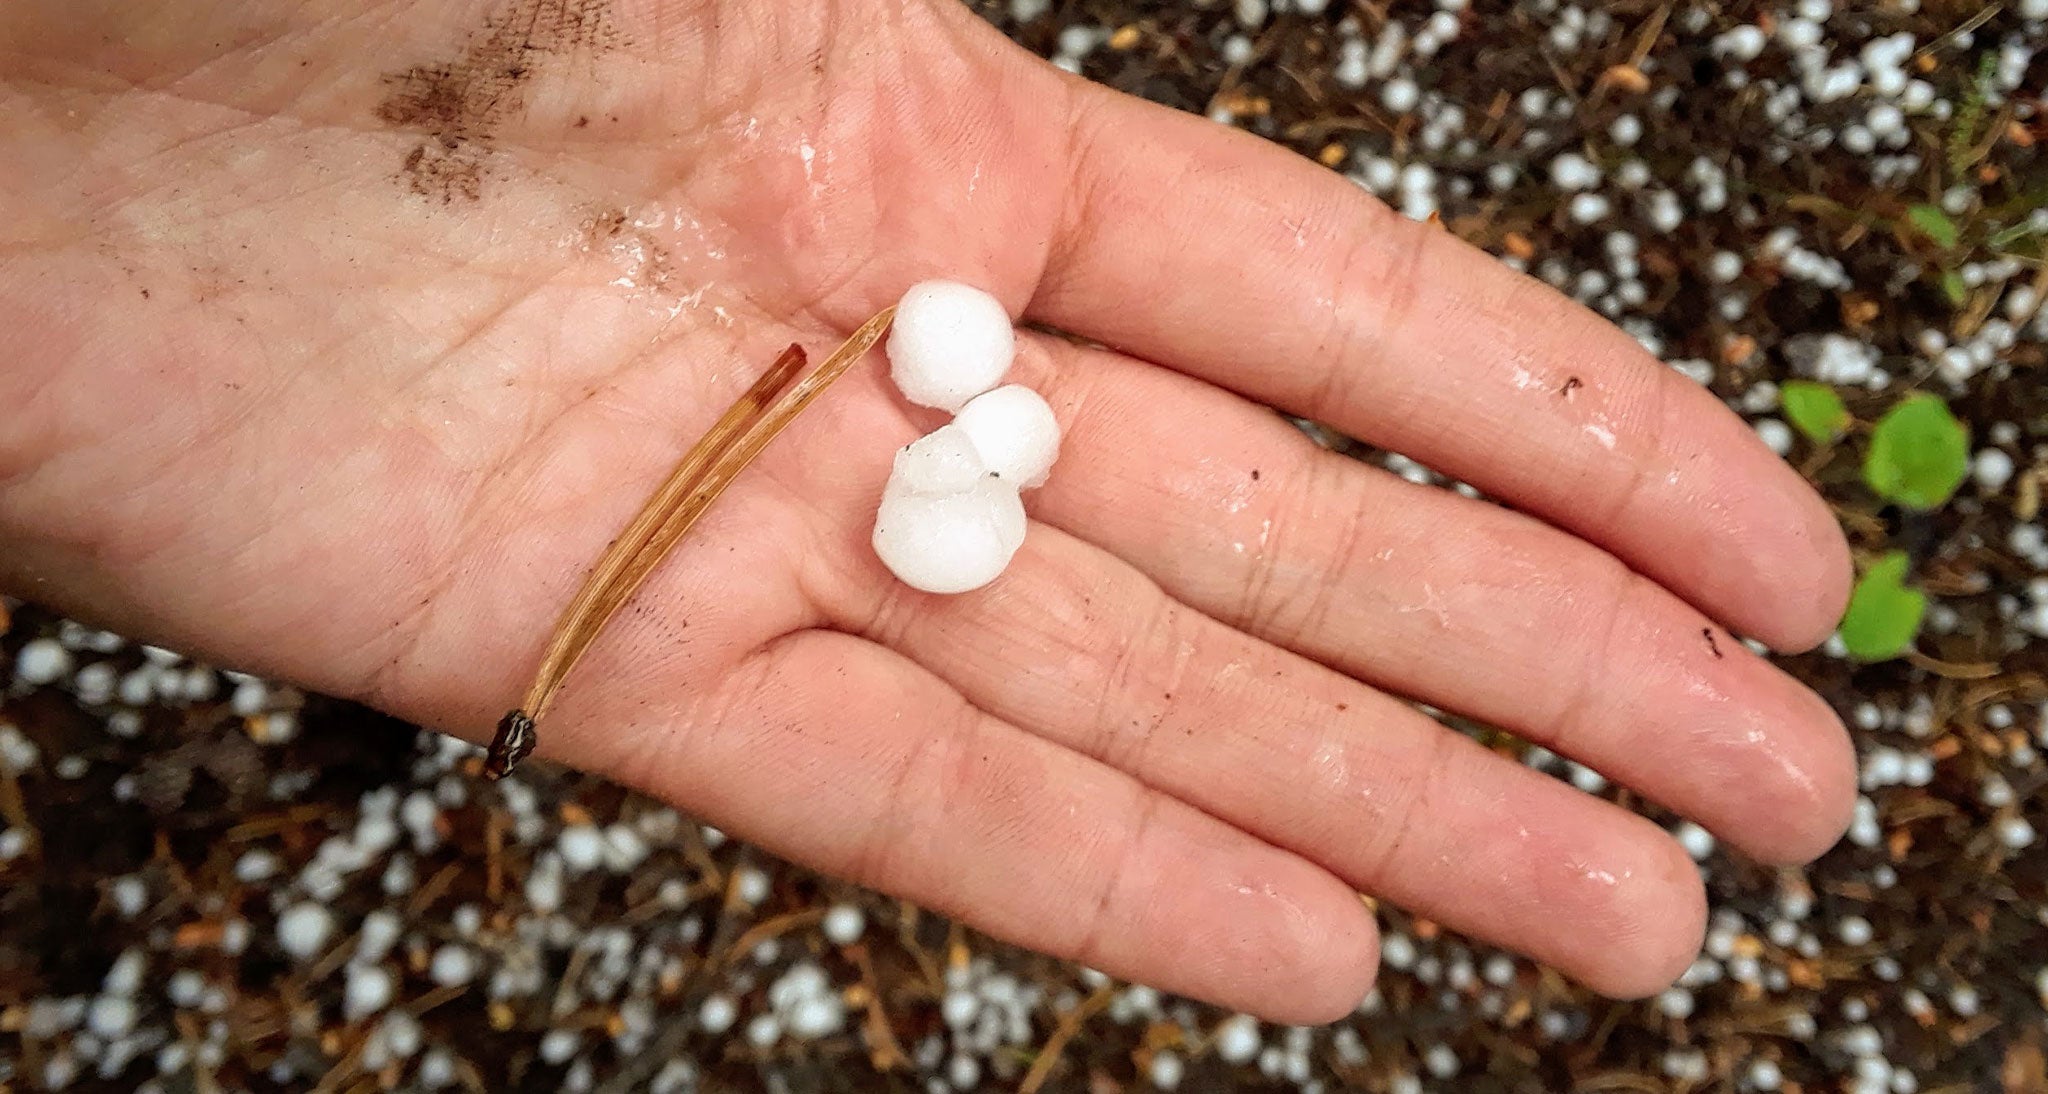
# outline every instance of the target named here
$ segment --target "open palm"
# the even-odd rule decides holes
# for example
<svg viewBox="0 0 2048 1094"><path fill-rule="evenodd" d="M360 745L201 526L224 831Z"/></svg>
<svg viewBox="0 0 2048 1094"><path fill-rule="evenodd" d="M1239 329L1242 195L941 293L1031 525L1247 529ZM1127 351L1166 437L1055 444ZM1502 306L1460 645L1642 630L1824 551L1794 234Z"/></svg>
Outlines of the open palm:
<svg viewBox="0 0 2048 1094"><path fill-rule="evenodd" d="M1721 628L1798 648L1825 636L1845 595L1846 551L1823 506L1720 405L1592 315L1278 148L1063 76L943 0L783 6L658 0L137 5L50 0L0 10L0 317L10 334L0 398L0 583L17 594L480 740L516 699L582 573L680 453L790 340L819 354L915 280L940 275L986 286L1018 313L1116 349L1026 334L1016 376L1047 394L1068 435L1020 556L992 587L949 599L894 584L866 543L893 449L937 423L893 394L878 360L854 370L740 479L598 642L543 726L542 755L621 778L787 856L916 900L1020 943L1288 1022L1330 1019L1359 1001L1376 965L1365 891L1542 959L1616 995L1655 991L1695 953L1704 905L1693 865L1657 827L1444 730L1399 695L1501 725L1630 784L1766 861L1806 860L1836 838L1852 797L1848 747L1828 708ZM1511 509L1416 486L1320 450L1259 403L1320 419L1478 485Z"/></svg>

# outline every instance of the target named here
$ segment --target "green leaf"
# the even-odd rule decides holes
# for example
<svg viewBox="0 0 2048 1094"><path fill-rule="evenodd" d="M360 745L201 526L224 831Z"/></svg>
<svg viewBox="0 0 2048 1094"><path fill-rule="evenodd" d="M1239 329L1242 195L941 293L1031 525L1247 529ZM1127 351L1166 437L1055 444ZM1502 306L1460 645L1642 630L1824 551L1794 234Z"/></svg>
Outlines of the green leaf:
<svg viewBox="0 0 2048 1094"><path fill-rule="evenodd" d="M1900 655L1910 648L1919 628L1927 606L1926 594L1901 584L1909 561L1905 551L1893 551L1888 553L1865 573L1855 586L1839 630L1850 656L1861 661L1883 661Z"/></svg>
<svg viewBox="0 0 2048 1094"><path fill-rule="evenodd" d="M1896 405L1877 422L1863 467L1863 479L1878 495L1917 510L1937 509L1956 491L1967 472L1969 457L1967 431L1938 397L1916 394Z"/></svg>
<svg viewBox="0 0 2048 1094"><path fill-rule="evenodd" d="M1787 381L1781 388L1781 400L1786 418L1816 445L1827 445L1839 438L1850 424L1851 417L1836 391L1827 385L1806 381Z"/></svg>
<svg viewBox="0 0 2048 1094"><path fill-rule="evenodd" d="M1954 248L1959 240L1959 232L1954 222L1940 207L1929 204L1919 204L1911 207L1907 212L1907 219L1922 234L1944 249Z"/></svg>
<svg viewBox="0 0 2048 1094"><path fill-rule="evenodd" d="M1944 295L1951 305L1960 307L1965 301L1968 295L1968 286L1956 270L1943 271L1940 282Z"/></svg>

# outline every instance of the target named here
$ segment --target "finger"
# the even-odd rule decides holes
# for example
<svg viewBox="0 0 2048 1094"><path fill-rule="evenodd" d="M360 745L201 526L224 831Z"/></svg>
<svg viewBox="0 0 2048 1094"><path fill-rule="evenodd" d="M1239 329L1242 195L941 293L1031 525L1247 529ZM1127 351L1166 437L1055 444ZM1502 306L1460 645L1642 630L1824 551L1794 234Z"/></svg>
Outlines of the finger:
<svg viewBox="0 0 2048 1094"><path fill-rule="evenodd" d="M1181 606L1131 568L1077 539L1038 525L1010 569L994 585L961 597L934 597L900 588L867 623L872 634L934 670L978 706L1134 776L1146 784L1327 867L1352 884L1476 937L1532 955L1611 995L1635 996L1665 988L1696 954L1705 913L1698 871L1666 834L1642 819L1480 747L1396 701Z"/></svg>
<svg viewBox="0 0 2048 1094"><path fill-rule="evenodd" d="M1814 858L1841 836L1854 801L1854 758L1845 731L1827 704L1667 592L1583 541L1522 515L1402 479L1319 448L1277 417L1203 383L1112 354L1041 338L1026 345L1021 369L1053 402L1066 429L1062 460L1088 473L1055 474L1033 503L1037 518L1076 531L1150 575L1173 596L1209 615L1385 688L1501 726L1628 784L1762 860L1796 862Z"/></svg>
<svg viewBox="0 0 2048 1094"><path fill-rule="evenodd" d="M1071 121L1077 180L1046 274L1027 314L1401 452L1589 538L1737 630L1780 647L1810 647L1830 633L1846 600L1850 564L1842 535L1818 497L1710 394L1662 365L1613 325L1441 231L1398 216L1342 178L1251 136L1096 87L1077 87Z"/></svg>
<svg viewBox="0 0 2048 1094"><path fill-rule="evenodd" d="M1377 959L1375 927L1354 893L1320 868L1242 833L1122 774L978 711L926 671L872 644L837 632L805 631L779 639L726 678L715 700L693 705L682 720L625 707L575 710L566 697L556 720L604 727L571 745L604 755L601 767L768 850L908 899L1018 945L1086 963L1115 975L1291 1023L1324 1022L1349 1012L1369 989Z"/></svg>

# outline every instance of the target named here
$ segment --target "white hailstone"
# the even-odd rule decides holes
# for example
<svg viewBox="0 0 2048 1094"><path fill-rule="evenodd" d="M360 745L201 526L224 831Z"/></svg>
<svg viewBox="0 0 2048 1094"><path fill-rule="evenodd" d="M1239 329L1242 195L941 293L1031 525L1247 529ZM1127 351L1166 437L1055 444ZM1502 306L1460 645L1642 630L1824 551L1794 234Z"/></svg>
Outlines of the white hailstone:
<svg viewBox="0 0 2048 1094"><path fill-rule="evenodd" d="M858 907L848 904L837 904L829 908L822 920L821 929L826 939L836 945L848 945L858 940L865 931L865 917Z"/></svg>
<svg viewBox="0 0 2048 1094"><path fill-rule="evenodd" d="M1901 781L1906 785L1917 788L1927 786L1933 781L1935 766L1932 756L1926 753L1915 753L1904 756L1904 771Z"/></svg>
<svg viewBox="0 0 2048 1094"><path fill-rule="evenodd" d="M1001 574L1022 544L1026 527L1025 511L1015 487L991 477L965 491L944 495L920 495L897 489L885 490L871 541L878 557L899 580L921 591L944 594L962 593L982 587Z"/></svg>
<svg viewBox="0 0 2048 1094"><path fill-rule="evenodd" d="M767 995L770 1006L778 1012L790 1010L798 1001L826 992L831 984L824 971L812 964L802 963L792 967L770 986Z"/></svg>
<svg viewBox="0 0 2048 1094"><path fill-rule="evenodd" d="M538 1048L538 1054L541 1060L551 1066L559 1066L569 1061L575 1054L581 1043L581 1033L577 1030L557 1028L546 1032L541 1039Z"/></svg>
<svg viewBox="0 0 2048 1094"><path fill-rule="evenodd" d="M1763 418L1754 422L1754 429L1759 438L1778 456L1783 457L1789 454L1793 447L1794 435L1790 427L1782 420L1775 418Z"/></svg>
<svg viewBox="0 0 2048 1094"><path fill-rule="evenodd" d="M1395 933L1387 936L1382 940L1381 951L1381 960L1387 967L1400 971L1406 971L1414 965L1418 956L1414 942L1405 933Z"/></svg>
<svg viewBox="0 0 2048 1094"><path fill-rule="evenodd" d="M2007 290L2002 307L2007 319L2019 323L2035 313L2039 297L2035 290L2029 285L2013 285Z"/></svg>
<svg viewBox="0 0 2048 1094"><path fill-rule="evenodd" d="M1881 746L1873 749L1864 761L1861 780L1862 787L1867 790L1899 785L1906 780L1906 760L1903 754L1894 749Z"/></svg>
<svg viewBox="0 0 2048 1094"><path fill-rule="evenodd" d="M799 1040L815 1040L835 1034L843 1027L845 1015L841 998L836 992L824 990L797 1000L787 1011L785 1019L789 1033Z"/></svg>
<svg viewBox="0 0 2048 1094"><path fill-rule="evenodd" d="M300 960L310 959L323 949L332 933L334 925L332 914L324 906L309 901L295 904L280 914L277 923L277 937L280 947L287 955Z"/></svg>
<svg viewBox="0 0 2048 1094"><path fill-rule="evenodd" d="M761 1014L749 1022L745 1031L746 1039L756 1047L765 1049L773 1046L782 1037L782 1026L780 1021L774 1014Z"/></svg>
<svg viewBox="0 0 2048 1094"><path fill-rule="evenodd" d="M1766 34L1759 26L1743 24L1721 34L1714 39L1712 45L1713 51L1720 56L1738 63L1754 60L1760 55L1766 43Z"/></svg>
<svg viewBox="0 0 2048 1094"><path fill-rule="evenodd" d="M1550 170L1552 181L1560 189L1572 191L1589 190L1598 185L1601 179L1601 170L1584 157L1576 153L1563 153L1551 161Z"/></svg>
<svg viewBox="0 0 2048 1094"><path fill-rule="evenodd" d="M1662 1058L1662 1069L1666 1077L1683 1082L1703 1082L1710 1076L1709 1066L1704 1053L1697 1049L1672 1049L1666 1051Z"/></svg>
<svg viewBox="0 0 2048 1094"><path fill-rule="evenodd" d="M981 1071L979 1062L972 1056L964 1053L955 1053L947 1062L947 1081L955 1090L964 1091L976 1089L980 1086Z"/></svg>
<svg viewBox="0 0 2048 1094"><path fill-rule="evenodd" d="M738 1011L737 1003L732 996L721 993L714 993L706 997L699 1006L698 1023L700 1028L709 1034L718 1035L730 1029L737 1017Z"/></svg>
<svg viewBox="0 0 2048 1094"><path fill-rule="evenodd" d="M1185 1064L1178 1055L1170 1051L1159 1051L1153 1056L1148 1072L1148 1077L1154 1086L1163 1090L1172 1090L1177 1088L1183 1079L1185 1071Z"/></svg>
<svg viewBox="0 0 2048 1094"><path fill-rule="evenodd" d="M1859 947L1867 944L1872 940L1874 933L1872 926L1867 920L1859 916L1848 916L1838 921L1836 925L1837 936L1846 946Z"/></svg>
<svg viewBox="0 0 2048 1094"><path fill-rule="evenodd" d="M165 985L165 996L175 1008L192 1009L199 1006L206 993L207 985L203 975L192 969L181 969L170 976Z"/></svg>
<svg viewBox="0 0 2048 1094"><path fill-rule="evenodd" d="M971 490L989 476L990 469L972 435L956 421L918 439L896 453L887 489L915 495L939 496L957 494Z"/></svg>
<svg viewBox="0 0 2048 1094"><path fill-rule="evenodd" d="M72 689L79 702L88 706L106 703L112 698L119 674L111 662L94 662L80 668L72 678Z"/></svg>
<svg viewBox="0 0 2048 1094"><path fill-rule="evenodd" d="M158 669L146 664L120 677L115 696L123 703L133 706L148 705L155 696Z"/></svg>
<svg viewBox="0 0 2048 1094"><path fill-rule="evenodd" d="M1986 776L1980 787L1978 797L1983 804L1994 809L2004 808L2016 801L2016 794L2009 782L1997 774Z"/></svg>
<svg viewBox="0 0 2048 1094"><path fill-rule="evenodd" d="M1018 489L1029 489L1042 485L1056 459L1061 431L1050 406L1038 393L1023 385L1011 384L977 396L963 407L952 425L963 431L988 471Z"/></svg>
<svg viewBox="0 0 2048 1094"><path fill-rule="evenodd" d="M246 678L237 683L229 702L232 713L241 716L251 716L262 712L271 700L268 686L263 681L252 678Z"/></svg>
<svg viewBox="0 0 2048 1094"><path fill-rule="evenodd" d="M124 1037L133 1030L139 1009L131 998L118 995L106 995L94 999L87 1012L86 1021L87 1028L96 1036L108 1040Z"/></svg>
<svg viewBox="0 0 2048 1094"><path fill-rule="evenodd" d="M367 914L361 924L358 934L357 946L352 959L362 962L374 962L382 960L399 940L403 930L403 922L394 911L380 908Z"/></svg>
<svg viewBox="0 0 2048 1094"><path fill-rule="evenodd" d="M1674 233L1684 222L1684 210L1676 195L1666 190L1656 190L1648 194L1646 201L1646 214L1653 229L1662 234Z"/></svg>
<svg viewBox="0 0 2048 1094"><path fill-rule="evenodd" d="M382 1010L391 1002L395 989L395 981L389 970L380 965L350 965L346 976L343 997L343 1015L346 1020L354 1021Z"/></svg>
<svg viewBox="0 0 2048 1094"><path fill-rule="evenodd" d="M1212 1038L1218 1057L1227 1063L1240 1064L1250 1061L1258 1052L1261 1046L1258 1020L1247 1014L1235 1014L1221 1022L1214 1031Z"/></svg>
<svg viewBox="0 0 2048 1094"><path fill-rule="evenodd" d="M39 762L40 750L36 744L20 732L16 726L9 722L0 722L0 770L9 775L18 776L32 769Z"/></svg>
<svg viewBox="0 0 2048 1094"><path fill-rule="evenodd" d="M1381 102L1389 110L1398 114L1405 114L1415 109L1420 101L1420 91L1414 81L1404 77L1388 81L1381 89Z"/></svg>
<svg viewBox="0 0 2048 1094"><path fill-rule="evenodd" d="M1579 224L1591 224L1603 220L1612 213L1612 202L1602 194L1588 192L1575 195L1568 205L1568 211L1573 221Z"/></svg>
<svg viewBox="0 0 2048 1094"><path fill-rule="evenodd" d="M394 1011L383 1020L379 1031L387 1047L393 1056L399 1059L409 1059L420 1051L422 1039L422 1031L416 1019L406 1011Z"/></svg>
<svg viewBox="0 0 2048 1094"><path fill-rule="evenodd" d="M604 849L602 834L594 826L586 824L572 824L564 827L557 841L557 849L565 866L575 873L581 873L596 869L602 862Z"/></svg>
<svg viewBox="0 0 2048 1094"><path fill-rule="evenodd" d="M455 943L445 943L432 954L428 970L429 978L437 985L447 987L465 985L474 979L478 971L478 960L468 948Z"/></svg>
<svg viewBox="0 0 2048 1094"><path fill-rule="evenodd" d="M2003 450L1995 448L1986 448L1978 452L1972 461L1972 474L1980 488L1987 493L1996 494L2010 482L2015 470L2014 462L2011 456Z"/></svg>
<svg viewBox="0 0 2048 1094"><path fill-rule="evenodd" d="M1607 780L1602 774L1588 767L1571 762L1568 766L1570 780L1577 789L1588 794L1598 794L1606 788Z"/></svg>
<svg viewBox="0 0 2048 1094"><path fill-rule="evenodd" d="M1440 1080L1449 1080L1458 1074L1461 1064L1455 1052L1448 1044L1438 1043L1429 1048L1424 1054L1424 1064L1431 1075Z"/></svg>
<svg viewBox="0 0 2048 1094"><path fill-rule="evenodd" d="M1354 90L1364 87L1369 81L1373 73L1366 43L1357 37L1340 39L1338 50L1338 61L1332 70L1333 79L1342 86ZM1398 25L1390 22L1389 27Z"/></svg>
<svg viewBox="0 0 2048 1094"><path fill-rule="evenodd" d="M941 1001L941 1019L948 1027L957 1030L965 1030L981 1011L981 1001L974 993L964 988L955 988L948 991Z"/></svg>
<svg viewBox="0 0 2048 1094"><path fill-rule="evenodd" d="M640 833L630 826L622 823L614 823L604 829L604 862L606 869L614 873L626 873L640 866L651 853L651 849Z"/></svg>
<svg viewBox="0 0 2048 1094"><path fill-rule="evenodd" d="M918 404L956 412L972 398L999 385L1015 355L1015 335L1009 316L1000 302L986 291L956 282L928 281L912 286L900 300L886 348L895 384L908 400Z"/></svg>
<svg viewBox="0 0 2048 1094"><path fill-rule="evenodd" d="M771 891L772 881L766 873L756 867L746 866L740 868L736 873L734 881L734 893L740 902L749 906L755 906L766 900Z"/></svg>
<svg viewBox="0 0 2048 1094"><path fill-rule="evenodd" d="M1354 181L1375 194L1384 194L1394 189L1399 184L1400 172L1399 165L1389 159L1368 155L1360 160L1352 177Z"/></svg>
<svg viewBox="0 0 2048 1094"><path fill-rule="evenodd" d="M16 657L15 675L18 680L32 686L40 686L52 683L63 677L72 668L72 653L54 638L37 638L23 645Z"/></svg>
<svg viewBox="0 0 2048 1094"><path fill-rule="evenodd" d="M564 895L564 874L561 858L552 852L543 851L537 858L524 883L524 892L529 904L534 910L543 914L549 914L560 908Z"/></svg>
<svg viewBox="0 0 2048 1094"><path fill-rule="evenodd" d="M1689 821L1680 823L1675 834L1678 841L1694 861L1702 861L1713 853L1715 846L1715 839L1707 830L1695 823Z"/></svg>
<svg viewBox="0 0 2048 1094"><path fill-rule="evenodd" d="M2016 851L2024 849L2032 844L2036 837L2036 832L2027 820L2019 816L2008 816L1997 823L1997 834L2000 841L2006 848Z"/></svg>

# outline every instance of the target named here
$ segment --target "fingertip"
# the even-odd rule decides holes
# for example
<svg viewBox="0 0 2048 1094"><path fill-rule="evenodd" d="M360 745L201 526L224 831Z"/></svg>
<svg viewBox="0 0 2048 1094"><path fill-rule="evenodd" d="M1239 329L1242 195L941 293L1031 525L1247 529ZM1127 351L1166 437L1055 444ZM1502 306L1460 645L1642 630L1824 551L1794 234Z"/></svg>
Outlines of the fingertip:
<svg viewBox="0 0 2048 1094"><path fill-rule="evenodd" d="M1803 653L1819 646L1835 633L1847 605L1853 585L1854 569L1850 547L1842 528L1819 498L1803 487L1805 516L1803 534L1807 564L1787 566L1796 587L1787 589L1785 603L1790 606L1775 633L1760 634L1758 638L1775 651L1790 654ZM1768 569L1771 560L1763 560Z"/></svg>
<svg viewBox="0 0 2048 1094"><path fill-rule="evenodd" d="M1649 830L1633 841L1633 864L1592 871L1588 880L1609 890L1604 906L1571 929L1584 932L1582 952L1589 958L1575 976L1585 987L1611 999L1628 1000L1648 997L1669 988L1697 957L1705 934L1707 918L1706 893L1696 865L1685 851L1663 831L1645 820L1640 827Z"/></svg>
<svg viewBox="0 0 2048 1094"><path fill-rule="evenodd" d="M1800 688L1813 712L1808 718L1811 731L1789 737L1804 741L1797 755L1780 756L1775 801L1761 811L1768 820L1758 833L1736 843L1742 850L1764 864L1783 866L1803 865L1819 857L1839 841L1851 822L1858 793L1858 768L1853 745L1846 728L1831 706L1817 695Z"/></svg>
<svg viewBox="0 0 2048 1094"><path fill-rule="evenodd" d="M1379 934L1375 918L1355 892L1325 872L1304 864L1304 873L1318 875L1299 879L1304 897L1300 913L1281 917L1272 925L1283 933L1277 944L1288 954L1282 973L1263 985L1258 1006L1246 1008L1275 1022L1294 1025L1320 1025L1352 1014L1376 984L1380 959Z"/></svg>

